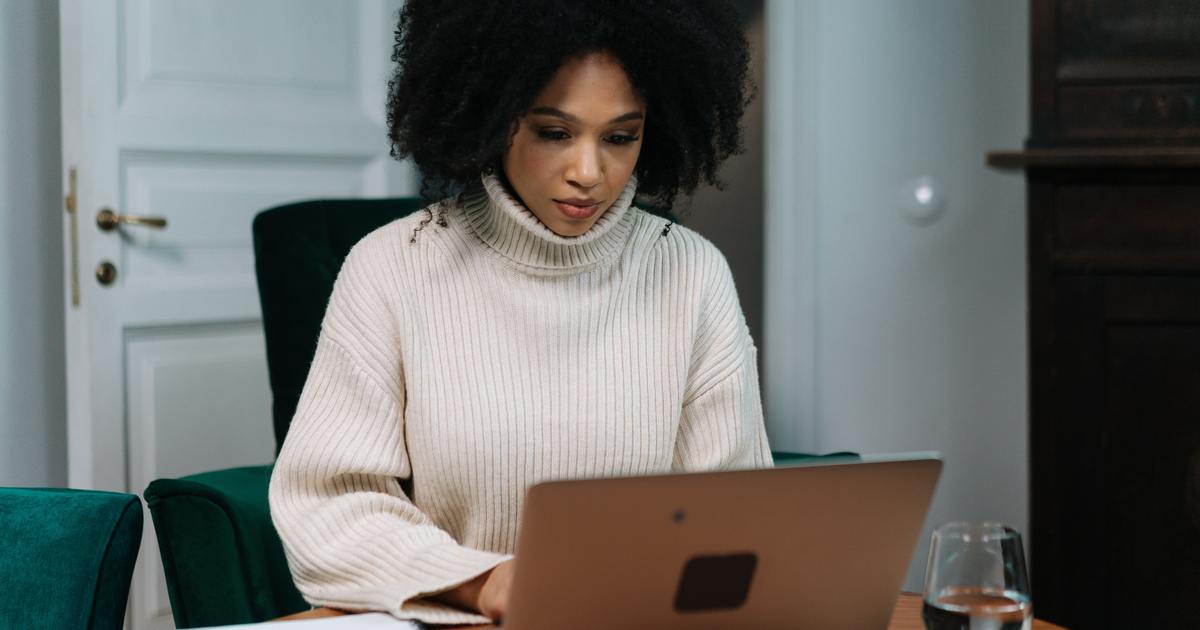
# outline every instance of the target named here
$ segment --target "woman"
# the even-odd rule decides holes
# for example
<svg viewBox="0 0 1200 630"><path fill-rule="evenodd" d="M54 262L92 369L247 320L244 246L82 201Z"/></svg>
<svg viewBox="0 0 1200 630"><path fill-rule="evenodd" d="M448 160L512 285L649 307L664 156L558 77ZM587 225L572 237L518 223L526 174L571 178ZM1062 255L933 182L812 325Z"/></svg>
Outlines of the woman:
<svg viewBox="0 0 1200 630"><path fill-rule="evenodd" d="M713 245L692 231L632 206L636 192L661 205L715 177L721 162L740 147L739 121L749 95L746 45L734 12L722 3L691 0L464 2L408 1L400 16L394 59L399 65L389 89L389 124L394 156L412 158L430 181L461 193L367 235L350 253L338 277L303 396L275 469L270 495L272 513L299 589L312 604L352 610L379 610L432 623L479 623L504 616L519 518L525 490L542 480L770 465L770 455L763 426L755 355L727 263Z"/></svg>

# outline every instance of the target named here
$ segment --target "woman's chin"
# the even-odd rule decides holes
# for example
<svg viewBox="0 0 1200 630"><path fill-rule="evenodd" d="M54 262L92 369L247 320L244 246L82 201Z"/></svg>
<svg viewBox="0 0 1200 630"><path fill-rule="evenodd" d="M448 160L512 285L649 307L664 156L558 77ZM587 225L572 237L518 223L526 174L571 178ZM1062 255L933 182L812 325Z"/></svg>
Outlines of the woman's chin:
<svg viewBox="0 0 1200 630"><path fill-rule="evenodd" d="M550 213L550 221L542 220L543 225L559 236L566 237L576 237L585 234L598 220L603 212L596 212L582 218L571 216L556 209Z"/></svg>
<svg viewBox="0 0 1200 630"><path fill-rule="evenodd" d="M560 221L553 225L547 226L551 231L560 236L569 238L581 236L589 230L593 222Z"/></svg>

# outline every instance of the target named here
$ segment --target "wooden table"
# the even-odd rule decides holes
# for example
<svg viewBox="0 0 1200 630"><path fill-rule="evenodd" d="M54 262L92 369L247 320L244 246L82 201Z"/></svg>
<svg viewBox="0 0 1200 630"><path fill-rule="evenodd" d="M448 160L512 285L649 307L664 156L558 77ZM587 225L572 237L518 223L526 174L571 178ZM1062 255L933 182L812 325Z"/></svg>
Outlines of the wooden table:
<svg viewBox="0 0 1200 630"><path fill-rule="evenodd" d="M921 594L903 593L898 598L888 630L924 630L924 625L921 617L922 599ZM282 621L338 616L349 613L329 608L320 608L288 616L280 619ZM1062 630L1060 626L1035 619L1032 625L1033 630ZM464 627L460 626L458 630L485 630L496 626L474 626Z"/></svg>

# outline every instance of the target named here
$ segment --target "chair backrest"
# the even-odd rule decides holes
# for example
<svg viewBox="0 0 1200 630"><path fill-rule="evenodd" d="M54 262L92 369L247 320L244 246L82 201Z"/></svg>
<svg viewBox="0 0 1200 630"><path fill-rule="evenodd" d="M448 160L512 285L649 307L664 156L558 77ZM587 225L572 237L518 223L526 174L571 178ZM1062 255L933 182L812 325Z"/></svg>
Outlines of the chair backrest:
<svg viewBox="0 0 1200 630"><path fill-rule="evenodd" d="M118 629L123 626L131 578L142 535L143 514L140 501L135 495L81 490L0 488L0 580L0 628L49 628Z"/></svg>
<svg viewBox="0 0 1200 630"><path fill-rule="evenodd" d="M322 320L339 269L353 245L376 228L418 210L427 204L419 198L410 198L314 200L284 205L262 211L253 221L253 235L258 285L265 334L269 379L273 397L273 420L277 453L282 444L295 411L314 354Z"/></svg>

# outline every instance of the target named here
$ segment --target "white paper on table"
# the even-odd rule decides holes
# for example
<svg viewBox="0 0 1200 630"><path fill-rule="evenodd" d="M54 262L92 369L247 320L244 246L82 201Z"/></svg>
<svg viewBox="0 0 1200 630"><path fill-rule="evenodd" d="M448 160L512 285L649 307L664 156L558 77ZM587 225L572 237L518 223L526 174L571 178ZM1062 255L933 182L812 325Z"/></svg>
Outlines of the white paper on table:
<svg viewBox="0 0 1200 630"><path fill-rule="evenodd" d="M421 626L411 621L398 619L386 613L365 613L332 617L281 622L268 622L227 626L219 626L226 629L287 630L420 630Z"/></svg>

